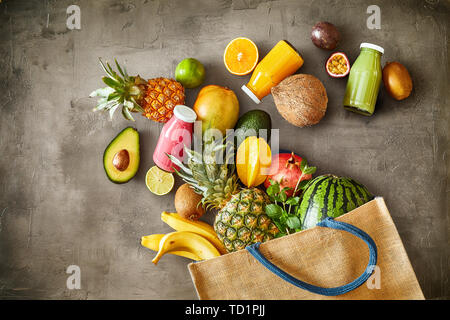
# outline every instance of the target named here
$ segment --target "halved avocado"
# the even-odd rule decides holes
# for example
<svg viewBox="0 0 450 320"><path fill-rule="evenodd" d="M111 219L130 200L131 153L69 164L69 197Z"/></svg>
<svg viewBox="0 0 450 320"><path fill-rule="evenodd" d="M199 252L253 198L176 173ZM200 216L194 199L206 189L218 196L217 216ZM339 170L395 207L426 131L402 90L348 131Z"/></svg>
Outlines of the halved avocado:
<svg viewBox="0 0 450 320"><path fill-rule="evenodd" d="M139 133L134 127L127 127L118 134L110 143L104 151L103 162L105 171L107 176L112 182L120 184L127 182L135 176L138 170L140 161L140 156Z"/></svg>

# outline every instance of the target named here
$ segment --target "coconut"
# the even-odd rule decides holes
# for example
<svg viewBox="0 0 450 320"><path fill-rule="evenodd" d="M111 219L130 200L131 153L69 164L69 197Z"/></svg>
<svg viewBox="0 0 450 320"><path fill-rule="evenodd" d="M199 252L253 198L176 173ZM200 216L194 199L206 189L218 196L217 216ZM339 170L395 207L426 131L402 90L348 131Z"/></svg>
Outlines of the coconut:
<svg viewBox="0 0 450 320"><path fill-rule="evenodd" d="M326 90L321 81L312 75L304 74L296 74L286 78L277 85L271 89L275 104L282 117L290 123L296 126L301 127L313 125L318 123L322 119L326 112L328 100Z"/></svg>

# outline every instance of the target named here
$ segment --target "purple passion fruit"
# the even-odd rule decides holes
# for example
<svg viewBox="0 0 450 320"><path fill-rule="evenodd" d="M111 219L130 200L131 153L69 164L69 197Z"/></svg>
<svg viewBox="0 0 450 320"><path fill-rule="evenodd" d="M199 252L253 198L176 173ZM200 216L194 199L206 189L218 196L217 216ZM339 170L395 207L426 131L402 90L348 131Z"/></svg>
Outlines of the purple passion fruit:
<svg viewBox="0 0 450 320"><path fill-rule="evenodd" d="M340 41L341 37L340 33L334 25L328 22L319 22L312 28L311 39L312 41L317 47L328 50L334 50L337 46Z"/></svg>

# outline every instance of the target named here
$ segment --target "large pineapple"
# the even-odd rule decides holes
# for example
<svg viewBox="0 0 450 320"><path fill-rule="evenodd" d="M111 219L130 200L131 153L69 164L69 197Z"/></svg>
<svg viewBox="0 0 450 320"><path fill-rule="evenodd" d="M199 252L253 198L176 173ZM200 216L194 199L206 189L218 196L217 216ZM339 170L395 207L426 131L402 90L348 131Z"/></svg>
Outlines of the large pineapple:
<svg viewBox="0 0 450 320"><path fill-rule="evenodd" d="M186 149L187 160L185 165L175 158L171 157L172 161L180 168L177 172L183 180L191 185L195 191L203 196L202 202L207 207L219 209L214 222L214 228L219 238L229 252L240 250L253 243L266 241L273 238L279 231L272 221L265 213L264 208L269 202L268 196L258 188L240 189L237 177L234 172L235 166L229 162L234 152L233 148L226 148L226 145L210 141L204 144L203 156L192 150ZM222 158L216 155L219 151L226 155ZM224 160L222 164L217 163L219 158Z"/></svg>
<svg viewBox="0 0 450 320"><path fill-rule="evenodd" d="M270 203L268 197L264 192L257 188L243 189L238 193L232 196L225 206L220 210L216 216L214 224L214 228L219 238L229 252L239 250L244 248L248 245L258 242L264 242L273 238L278 233L278 229L269 217L265 213L264 208L266 204Z"/></svg>
<svg viewBox="0 0 450 320"><path fill-rule="evenodd" d="M116 66L119 73L115 72L108 63L103 63L100 59L100 63L107 76L102 77L103 81L108 87L98 89L91 93L91 97L100 97L97 106L94 111L104 110L109 112L111 118L116 110L121 107L122 115L128 120L134 121L131 112L139 112L149 119L159 122L166 123L173 115L173 110L176 105L180 104L184 104L185 95L183 86L178 82L172 79L164 78L157 78L146 81L139 76L129 76L124 68L119 65L115 59Z"/></svg>

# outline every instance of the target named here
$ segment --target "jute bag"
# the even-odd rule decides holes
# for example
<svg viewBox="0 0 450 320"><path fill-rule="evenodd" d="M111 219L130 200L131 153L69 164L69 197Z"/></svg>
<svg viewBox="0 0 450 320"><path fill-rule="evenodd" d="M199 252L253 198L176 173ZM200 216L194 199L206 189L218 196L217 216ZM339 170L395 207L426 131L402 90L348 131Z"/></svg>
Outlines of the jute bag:
<svg viewBox="0 0 450 320"><path fill-rule="evenodd" d="M383 199L378 197L364 205L335 219L326 219L313 228L260 244L259 243L242 250L209 260L189 264L189 270L199 298L220 300L237 299L278 299L282 300L299 299L424 299L423 295L398 233Z"/></svg>

